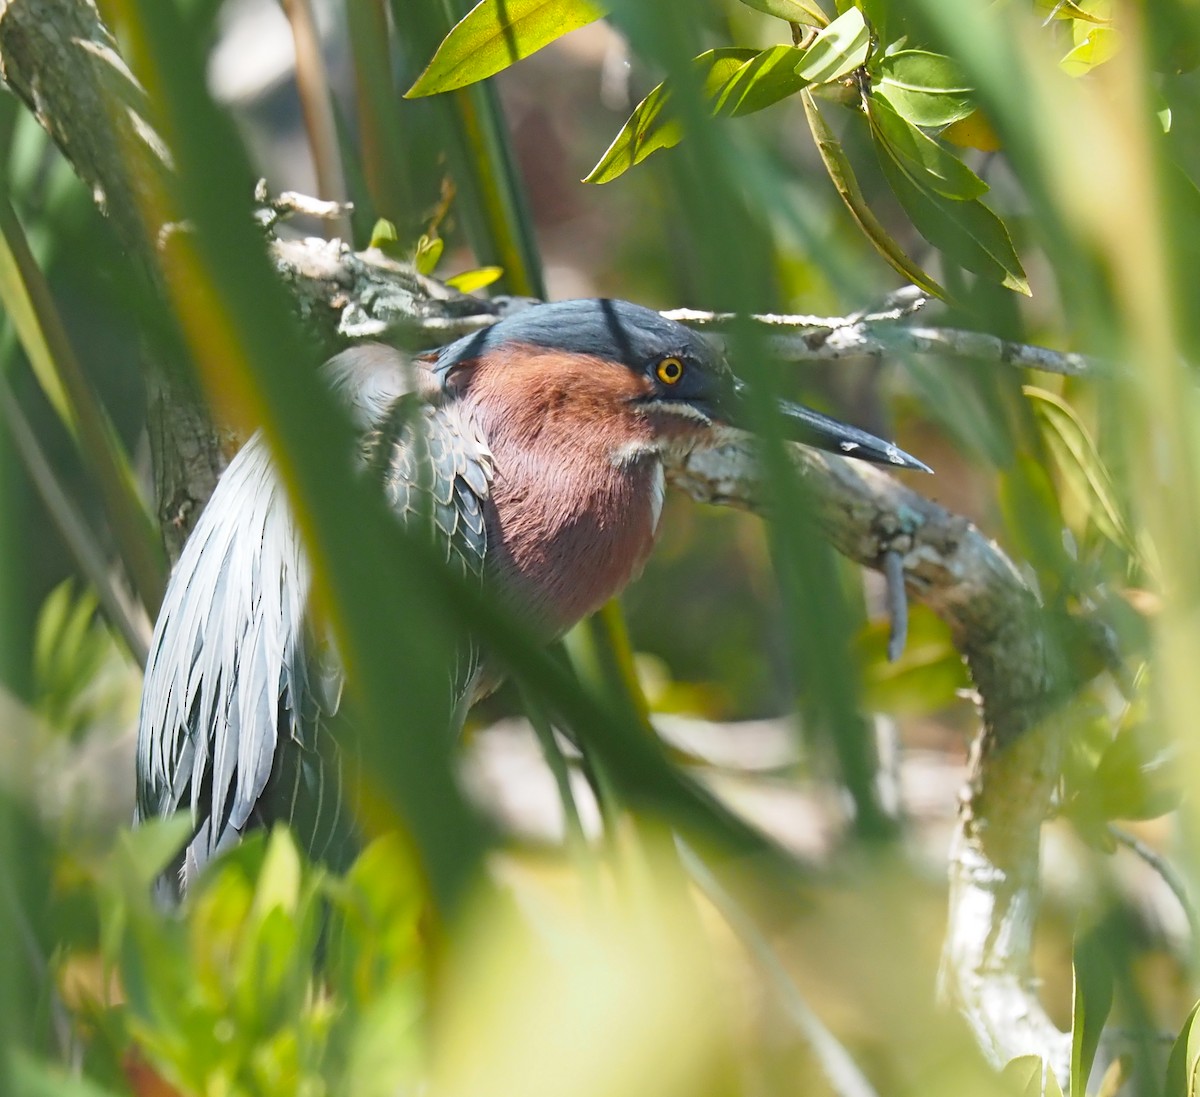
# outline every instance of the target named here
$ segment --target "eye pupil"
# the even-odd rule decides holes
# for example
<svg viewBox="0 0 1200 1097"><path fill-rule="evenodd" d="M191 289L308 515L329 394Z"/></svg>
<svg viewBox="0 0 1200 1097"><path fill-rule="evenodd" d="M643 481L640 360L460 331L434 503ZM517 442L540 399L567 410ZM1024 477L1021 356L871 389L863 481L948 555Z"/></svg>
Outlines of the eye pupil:
<svg viewBox="0 0 1200 1097"><path fill-rule="evenodd" d="M675 384L683 374L683 363L677 358L671 357L663 360L658 364L657 375L661 381L668 384Z"/></svg>

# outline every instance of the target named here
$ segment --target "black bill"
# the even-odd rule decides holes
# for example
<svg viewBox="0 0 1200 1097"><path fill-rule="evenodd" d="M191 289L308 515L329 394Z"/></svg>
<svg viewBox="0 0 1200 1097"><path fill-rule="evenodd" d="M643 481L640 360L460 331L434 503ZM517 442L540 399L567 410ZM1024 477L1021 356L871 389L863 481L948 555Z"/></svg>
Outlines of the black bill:
<svg viewBox="0 0 1200 1097"><path fill-rule="evenodd" d="M785 430L792 439L823 450L878 464L917 470L932 473L932 469L921 461L905 452L894 444L883 440L867 432L824 415L802 405L781 401L779 405L785 424Z"/></svg>

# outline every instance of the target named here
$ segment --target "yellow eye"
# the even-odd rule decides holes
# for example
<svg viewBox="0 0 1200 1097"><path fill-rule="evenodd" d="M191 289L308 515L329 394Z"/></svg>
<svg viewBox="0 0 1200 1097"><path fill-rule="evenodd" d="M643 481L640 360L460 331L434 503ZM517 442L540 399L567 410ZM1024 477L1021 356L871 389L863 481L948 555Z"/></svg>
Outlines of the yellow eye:
<svg viewBox="0 0 1200 1097"><path fill-rule="evenodd" d="M656 370L656 375L661 382L668 385L675 385L681 378L684 371L683 361L676 357L667 357L658 363Z"/></svg>

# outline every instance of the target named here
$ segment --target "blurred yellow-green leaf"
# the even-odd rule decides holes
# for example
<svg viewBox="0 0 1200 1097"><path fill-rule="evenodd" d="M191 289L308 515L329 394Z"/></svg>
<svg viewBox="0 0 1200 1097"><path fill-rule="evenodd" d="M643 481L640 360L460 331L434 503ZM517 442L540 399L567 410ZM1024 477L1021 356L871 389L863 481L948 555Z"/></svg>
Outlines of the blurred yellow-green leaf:
<svg viewBox="0 0 1200 1097"><path fill-rule="evenodd" d="M496 266L486 266L463 272L446 279L446 284L465 294L471 294L497 281L503 274L503 268Z"/></svg>

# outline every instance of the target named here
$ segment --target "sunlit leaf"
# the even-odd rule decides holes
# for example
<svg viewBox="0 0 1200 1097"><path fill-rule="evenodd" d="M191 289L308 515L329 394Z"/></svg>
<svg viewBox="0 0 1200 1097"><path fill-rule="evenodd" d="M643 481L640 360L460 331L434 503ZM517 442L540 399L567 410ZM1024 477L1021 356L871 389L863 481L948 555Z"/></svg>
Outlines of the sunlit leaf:
<svg viewBox="0 0 1200 1097"><path fill-rule="evenodd" d="M683 135L681 126L669 107L673 92L672 81L668 80L655 87L638 105L600 160L583 181L593 183L604 183L613 180L654 152L678 144ZM758 51L736 48L707 50L692 61L700 76L704 96L711 97L745 63L755 57Z"/></svg>
<svg viewBox="0 0 1200 1097"><path fill-rule="evenodd" d="M1198 1073L1197 1069L1200 1064L1200 1003L1196 1003L1183 1025L1170 1054L1164 1091L1165 1097L1194 1097L1197 1091Z"/></svg>
<svg viewBox="0 0 1200 1097"><path fill-rule="evenodd" d="M930 127L943 126L964 118L974 110L971 98L972 90L957 63L943 55L920 50L902 50L895 53L883 55L873 66L872 96L884 98L902 118L916 125Z"/></svg>
<svg viewBox="0 0 1200 1097"><path fill-rule="evenodd" d="M1005 1067L1002 1076L1016 1085L1011 1092L1018 1097L1064 1097L1059 1083L1054 1073L1038 1055L1024 1055L1011 1060Z"/></svg>
<svg viewBox="0 0 1200 1097"><path fill-rule="evenodd" d="M1053 393L1034 386L1024 386L1023 391L1032 403L1034 412L1044 427L1044 434L1066 484L1086 508L1097 529L1107 538L1132 557L1139 558L1136 541L1121 507L1116 488L1088 431L1068 403Z"/></svg>
<svg viewBox="0 0 1200 1097"><path fill-rule="evenodd" d="M301 879L301 861L290 831L283 827L276 827L269 837L262 867L259 875L252 914L256 918L264 918L272 909L279 908L289 913L295 911L299 898Z"/></svg>
<svg viewBox="0 0 1200 1097"><path fill-rule="evenodd" d="M908 256L883 226L865 199L843 148L825 121L812 97L805 92L803 99L807 119L823 163L839 195L854 219L883 258L909 281L928 292L943 299L947 293L939 284Z"/></svg>
<svg viewBox="0 0 1200 1097"><path fill-rule="evenodd" d="M426 96L462 87L491 76L542 48L567 33L597 20L606 13L606 8L589 0L482 0L453 28L439 46L429 65L408 91L406 97Z"/></svg>
<svg viewBox="0 0 1200 1097"><path fill-rule="evenodd" d="M446 279L445 284L465 294L470 294L495 282L503 275L503 268L498 266L486 266L463 272Z"/></svg>
<svg viewBox="0 0 1200 1097"><path fill-rule="evenodd" d="M947 198L963 201L981 197L990 187L956 156L899 115L887 101L871 98L868 107L868 114L876 140L884 142L896 159L917 184Z"/></svg>
<svg viewBox="0 0 1200 1097"><path fill-rule="evenodd" d="M859 8L851 7L821 31L807 48L803 59L797 66L796 73L813 84L835 82L865 63L870 47L870 34Z"/></svg>
<svg viewBox="0 0 1200 1097"><path fill-rule="evenodd" d="M422 234L417 242L413 259L413 265L419 274L428 275L432 274L441 258L444 248L444 241L441 237Z"/></svg>
<svg viewBox="0 0 1200 1097"><path fill-rule="evenodd" d="M763 51L738 68L717 92L714 108L715 113L733 116L742 116L761 110L799 91L809 83L796 73L796 66L806 51L792 46L778 45Z"/></svg>
<svg viewBox="0 0 1200 1097"><path fill-rule="evenodd" d="M744 5L789 22L824 27L829 22L828 17L814 0L740 0Z"/></svg>
<svg viewBox="0 0 1200 1097"><path fill-rule="evenodd" d="M1090 29L1084 38L1063 57L1060 63L1064 71L1075 77L1083 76L1097 66L1111 59L1119 47L1118 33L1112 28L1105 26L1095 26Z"/></svg>
<svg viewBox="0 0 1200 1097"><path fill-rule="evenodd" d="M962 201L945 198L924 187L918 187L886 147L880 150L879 160L892 189L921 234L956 264L1026 295L1030 293L1026 277L1003 222L979 200Z"/></svg>
<svg viewBox="0 0 1200 1097"><path fill-rule="evenodd" d="M1109 957L1109 944L1100 933L1085 932L1078 935L1075 942L1073 960L1073 983L1072 1049L1070 1081L1070 1097L1087 1097L1087 1083L1103 1031L1113 1003L1113 973Z"/></svg>

